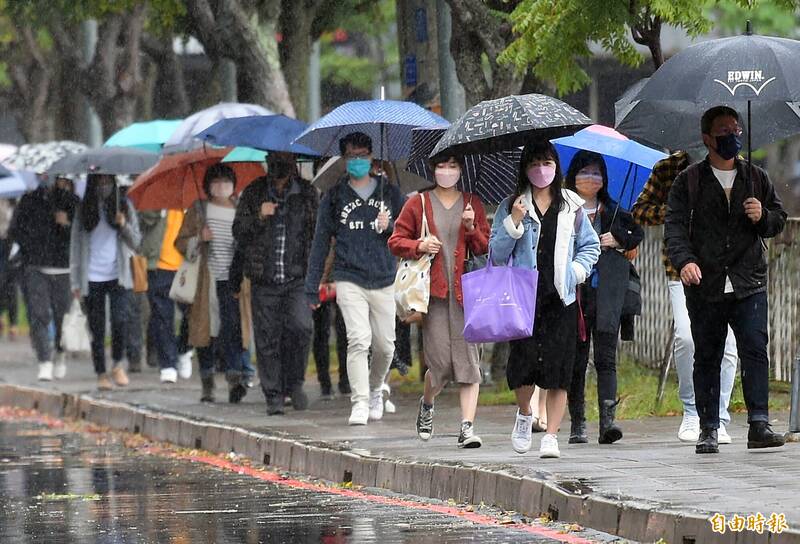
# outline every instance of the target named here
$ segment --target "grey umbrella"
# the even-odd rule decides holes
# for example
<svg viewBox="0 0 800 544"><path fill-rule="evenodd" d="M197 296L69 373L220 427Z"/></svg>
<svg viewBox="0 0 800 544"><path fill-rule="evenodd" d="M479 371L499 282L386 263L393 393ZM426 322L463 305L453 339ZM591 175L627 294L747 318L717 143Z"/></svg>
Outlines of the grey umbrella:
<svg viewBox="0 0 800 544"><path fill-rule="evenodd" d="M116 175L123 175L140 174L157 163L159 159L158 154L132 147L104 147L87 150L83 152L69 155L61 159L48 168L48 172L54 174L86 174L90 173Z"/></svg>
<svg viewBox="0 0 800 544"><path fill-rule="evenodd" d="M645 78L632 85L619 99L615 105L615 128L627 136L648 144L673 150L686 150L703 147L700 129L700 118L708 105L687 101L639 100L637 95L650 78ZM760 102L752 103L752 117L757 121L751 126L745 126L745 130L750 134L753 148L757 148L793 135L800 133L800 103L778 101ZM745 103L724 101L719 104L731 106L738 111L742 120L747 118L747 107Z"/></svg>

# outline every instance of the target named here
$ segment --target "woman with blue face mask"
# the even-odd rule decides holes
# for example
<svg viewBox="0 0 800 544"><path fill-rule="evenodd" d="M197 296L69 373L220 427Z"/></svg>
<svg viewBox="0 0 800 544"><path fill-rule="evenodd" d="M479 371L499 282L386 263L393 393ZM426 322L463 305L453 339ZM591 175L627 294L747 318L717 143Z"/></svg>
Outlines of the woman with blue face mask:
<svg viewBox="0 0 800 544"><path fill-rule="evenodd" d="M89 174L87 181L87 189L72 226L70 260L70 277L73 293L76 298L83 297L92 339L91 344L92 357L98 380L98 390L110 390L114 385L125 386L130 382L122 365L125 349L129 297L125 291L133 288L133 282L130 262L141 241L137 215L129 200L121 196L115 177L109 175ZM105 337L106 327L106 298L110 299L113 367L110 378L106 371Z"/></svg>
<svg viewBox="0 0 800 544"><path fill-rule="evenodd" d="M494 263L505 266L513 256L513 266L538 270L537 298L533 333L531 337L512 341L507 368L508 385L516 394L518 408L511 436L512 448L519 454L527 453L532 445L532 423L531 399L535 386L547 390L547 429L540 446L540 458L560 457L557 435L566 407L567 390L571 384L577 337L577 316L576 289L588 276L600 253L599 240L582 207L583 201L575 192L561 188L563 180L554 147L547 140L536 140L527 144L522 153L516 191L499 205L495 216L489 245Z"/></svg>
<svg viewBox="0 0 800 544"><path fill-rule="evenodd" d="M575 155L568 170L565 182L566 188L575 191L584 201L583 207L594 230L599 237L602 254L597 265L593 268L588 281L579 287L579 337L572 381L568 396L571 425L569 443L588 443L585 421L585 378L589 355L589 344L593 341L594 351L593 361L597 374L598 405L600 418L598 442L602 444L614 443L622 438L622 430L615 423L615 415L617 391L616 362L617 343L632 266L623 253L635 250L644 237L643 228L635 223L630 213L618 206L608 193L608 177L605 161L600 154L582 150Z"/></svg>

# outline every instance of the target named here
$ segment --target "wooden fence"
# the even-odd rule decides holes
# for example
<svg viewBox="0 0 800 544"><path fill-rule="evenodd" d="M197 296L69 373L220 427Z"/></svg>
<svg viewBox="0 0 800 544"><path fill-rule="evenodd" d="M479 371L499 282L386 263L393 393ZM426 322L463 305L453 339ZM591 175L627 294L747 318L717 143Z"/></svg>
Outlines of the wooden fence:
<svg viewBox="0 0 800 544"><path fill-rule="evenodd" d="M770 355L772 376L777 380L790 381L792 363L800 347L800 217L788 221L785 231L780 237L769 241L769 253ZM637 321L636 342L623 344L622 350L631 355L643 364L650 367L658 367L666 352L672 324L672 315L667 286L667 281L661 259L663 227L646 228L646 235L636 262L642 281L643 314Z"/></svg>

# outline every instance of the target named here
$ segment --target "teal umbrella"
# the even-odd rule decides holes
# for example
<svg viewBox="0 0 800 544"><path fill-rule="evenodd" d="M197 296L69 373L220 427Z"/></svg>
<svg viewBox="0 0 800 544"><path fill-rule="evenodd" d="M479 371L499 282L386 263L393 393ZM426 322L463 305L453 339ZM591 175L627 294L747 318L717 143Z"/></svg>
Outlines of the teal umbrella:
<svg viewBox="0 0 800 544"><path fill-rule="evenodd" d="M104 146L134 147L157 153L161 152L163 145L176 129L181 124L182 120L156 120L154 121L134 123L122 129L114 134L105 142Z"/></svg>
<svg viewBox="0 0 800 544"><path fill-rule="evenodd" d="M265 162L268 153L264 151L248 147L236 147L220 161L224 163L233 162Z"/></svg>

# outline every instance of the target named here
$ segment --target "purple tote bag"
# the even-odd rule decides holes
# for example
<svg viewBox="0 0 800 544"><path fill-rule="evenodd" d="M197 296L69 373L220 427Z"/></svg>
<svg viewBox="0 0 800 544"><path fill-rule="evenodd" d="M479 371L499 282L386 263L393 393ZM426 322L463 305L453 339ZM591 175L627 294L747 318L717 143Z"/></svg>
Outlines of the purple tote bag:
<svg viewBox="0 0 800 544"><path fill-rule="evenodd" d="M486 268L462 275L463 302L465 318L464 338L467 342L478 343L501 342L530 337L533 333L536 297L538 281L538 271L513 266L513 256L507 266L494 266L490 254Z"/></svg>

